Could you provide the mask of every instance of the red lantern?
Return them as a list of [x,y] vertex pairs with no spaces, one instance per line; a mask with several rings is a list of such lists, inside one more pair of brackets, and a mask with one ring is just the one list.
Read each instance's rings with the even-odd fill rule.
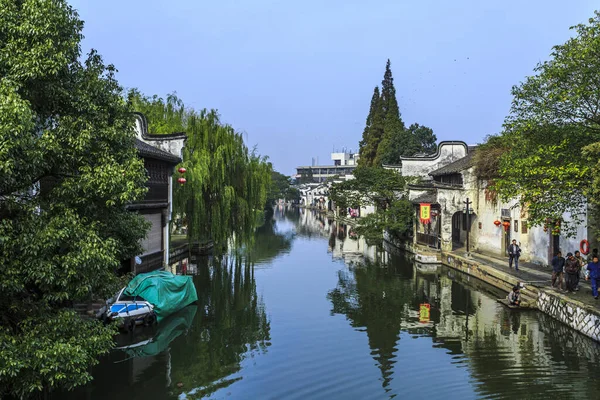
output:
[[508,221],[504,221],[502,224],[506,232],[507,230],[508,232],[508,230],[510,226],[510,222]]
[[500,226],[501,222],[499,220],[495,220],[494,223],[497,227]]
[[182,174],[186,172],[186,169],[182,167],[181,166],[178,170],[178,172]]
[[186,179],[182,177],[178,179],[178,182],[182,185],[186,183]]

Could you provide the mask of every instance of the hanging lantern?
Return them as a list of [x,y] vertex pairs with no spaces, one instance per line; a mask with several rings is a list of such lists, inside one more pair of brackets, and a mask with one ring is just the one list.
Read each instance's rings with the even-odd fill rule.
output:
[[178,179],[178,183],[180,183],[182,185],[186,183],[186,179],[182,177]]
[[184,174],[186,171],[186,169],[182,167],[181,166],[178,170],[179,173]]
[[510,222],[508,221],[504,221],[502,224],[506,232],[507,230],[508,232],[508,230],[510,226]]
[[494,223],[497,227],[501,225],[501,221],[497,220],[495,220]]

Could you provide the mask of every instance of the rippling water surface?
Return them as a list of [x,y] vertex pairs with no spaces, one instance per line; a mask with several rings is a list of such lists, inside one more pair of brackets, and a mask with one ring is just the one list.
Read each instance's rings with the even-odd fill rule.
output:
[[114,351],[94,369],[95,380],[89,386],[66,397],[82,399],[368,399],[405,398],[409,399],[542,398],[600,398],[600,346],[540,313],[511,311],[495,302],[503,293],[448,269],[416,266],[404,256],[368,246],[346,227],[336,225],[319,214],[297,209],[276,209],[275,218],[259,231],[251,263],[231,257],[223,260],[199,259],[191,267],[199,296],[198,304],[187,308],[152,329],[138,331],[133,337],[119,337],[119,345],[126,348]]

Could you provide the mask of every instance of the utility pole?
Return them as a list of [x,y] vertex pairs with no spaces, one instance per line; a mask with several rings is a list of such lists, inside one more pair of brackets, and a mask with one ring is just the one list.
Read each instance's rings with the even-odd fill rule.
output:
[[466,216],[467,233],[466,240],[466,249],[467,255],[470,255],[469,237],[470,235],[470,205],[473,203],[468,199],[470,198],[466,198],[466,201],[463,202],[466,206],[465,210]]

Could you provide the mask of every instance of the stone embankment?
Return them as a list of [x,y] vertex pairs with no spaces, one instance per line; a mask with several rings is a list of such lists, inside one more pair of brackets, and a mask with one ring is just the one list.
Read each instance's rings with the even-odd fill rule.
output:
[[596,301],[591,297],[587,283],[582,283],[581,293],[571,294],[560,292],[550,286],[550,271],[537,271],[521,267],[521,271],[508,270],[508,266],[505,267],[507,271],[502,270],[495,261],[487,261],[459,255],[453,252],[441,252],[442,264],[479,279],[491,285],[508,293],[513,286],[520,284],[524,285],[522,292],[523,299],[542,312],[596,341],[600,342],[600,300]]

